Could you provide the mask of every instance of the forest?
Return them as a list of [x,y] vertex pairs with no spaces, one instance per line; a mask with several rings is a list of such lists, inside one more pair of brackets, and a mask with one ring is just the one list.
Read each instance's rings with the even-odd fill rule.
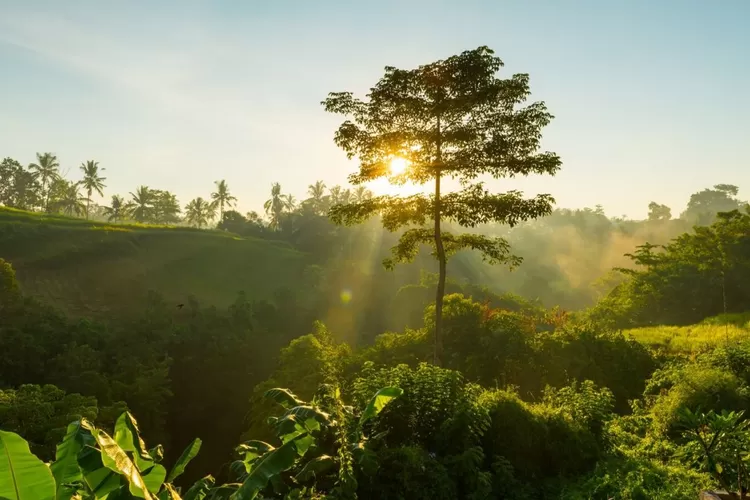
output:
[[[141,185],[126,195],[108,193],[105,164],[85,159],[74,176],[65,175],[54,152],[38,153],[29,165],[6,157],[0,167],[0,498],[13,500],[226,499],[696,499],[702,490],[723,490],[731,498],[746,499],[750,481],[750,209],[734,184],[718,184],[689,195],[681,214],[654,200],[644,221],[606,215],[602,206],[580,209],[556,208],[552,194],[495,193],[486,182],[516,176],[556,175],[565,159],[542,149],[542,130],[554,118],[542,101],[530,102],[529,75],[498,76],[503,64],[490,48],[481,47],[412,69],[388,67],[362,100],[349,92],[333,92],[321,102],[324,111],[343,117],[332,139],[357,165],[347,187],[312,180],[306,193],[289,194],[274,182],[260,212],[241,213],[230,185],[223,179],[183,206],[173,191]],[[383,178],[395,186],[410,183],[424,187],[418,194],[380,194],[370,183]]]

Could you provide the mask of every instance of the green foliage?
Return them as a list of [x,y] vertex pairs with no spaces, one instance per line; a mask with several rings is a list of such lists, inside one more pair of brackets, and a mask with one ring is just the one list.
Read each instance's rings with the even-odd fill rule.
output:
[[750,245],[750,213],[735,211],[719,214],[716,221],[710,227],[695,227],[693,233],[686,233],[664,246],[645,244],[628,256],[642,269],[624,269],[630,280],[619,285],[593,309],[592,316],[599,321],[605,321],[620,327],[653,325],[658,324],[681,325],[699,322],[705,318],[723,313],[743,313],[750,296],[749,280],[750,264],[748,260]]
[[28,499],[51,500],[55,498],[55,481],[48,467],[31,453],[25,440],[16,434],[0,430],[0,498],[12,500],[23,500]]
[[[536,173],[555,175],[562,163],[556,154],[548,152],[539,153],[541,130],[553,119],[542,102],[518,108],[530,95],[528,75],[520,74],[504,80],[495,76],[503,64],[490,48],[484,46],[410,70],[386,67],[384,75],[369,92],[367,101],[355,99],[350,92],[331,93],[323,103],[326,111],[344,115],[347,119],[335,133],[335,142],[352,158],[357,156],[360,171],[349,178],[354,185],[385,177],[397,185],[409,181],[421,184],[434,181],[434,191],[429,195],[419,194],[406,197],[380,196],[354,203],[334,205],[330,211],[331,220],[340,224],[357,224],[376,214],[380,215],[384,227],[390,231],[406,228],[384,265],[391,269],[396,263],[413,261],[422,244],[434,245],[434,254],[439,263],[434,358],[437,363],[442,358],[442,303],[445,285],[447,257],[463,249],[476,250],[491,263],[518,264],[521,259],[511,254],[507,240],[482,234],[455,234],[443,231],[442,220],[470,228],[491,222],[511,225],[551,213],[552,197],[545,194],[527,200],[517,191],[500,194],[490,193],[477,178],[483,175],[500,178]],[[441,180],[445,177],[460,180],[463,190],[451,193],[441,192]],[[409,164],[402,174],[390,172],[394,158]]]

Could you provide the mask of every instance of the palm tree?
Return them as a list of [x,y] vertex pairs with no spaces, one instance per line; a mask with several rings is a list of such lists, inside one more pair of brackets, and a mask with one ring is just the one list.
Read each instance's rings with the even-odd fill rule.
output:
[[364,186],[360,185],[355,190],[352,195],[354,202],[360,203],[370,199],[373,197],[373,193],[368,189]]
[[341,186],[337,185],[329,189],[329,196],[331,204],[334,205],[341,203],[342,190]]
[[311,205],[314,212],[317,213],[321,213],[327,210],[327,206],[329,198],[325,193],[326,184],[322,181],[318,181],[308,186],[308,193],[311,197],[306,201]]
[[281,193],[281,187],[279,183],[272,184],[271,198],[264,203],[264,207],[266,214],[270,216],[270,221],[269,226],[274,229],[278,229],[282,215],[286,207],[286,203],[284,197]]
[[86,206],[83,202],[87,199],[80,195],[80,183],[75,183],[68,181],[62,180],[61,183],[65,183],[59,186],[58,197],[55,201],[54,205],[57,210],[66,215],[73,216],[78,216],[86,212]]
[[293,195],[289,194],[282,196],[286,210],[291,211],[292,211],[296,208],[297,204],[296,199]]
[[228,186],[225,180],[215,181],[216,191],[211,194],[212,201],[219,206],[219,219],[223,221],[223,217],[225,205],[231,208],[238,199],[229,193]]
[[205,225],[216,216],[216,204],[209,202],[201,197],[198,197],[188,203],[185,208],[186,217],[185,217],[187,222],[200,228]]
[[131,202],[127,205],[134,220],[138,222],[142,223],[148,220],[153,209],[153,204],[154,198],[152,190],[146,186],[142,185],[134,192],[136,193],[130,192]]
[[124,218],[127,214],[127,207],[124,198],[118,195],[113,195],[111,198],[111,202],[110,206],[104,208],[104,214],[108,217],[108,221],[113,222],[111,221],[118,222]]
[[[107,179],[99,176],[100,168],[99,170],[98,162],[90,160],[81,164],[80,169],[84,175],[81,184],[86,191],[88,196],[88,199],[86,205],[86,219],[90,218],[89,217],[90,204],[92,194],[95,190],[100,196],[103,196],[103,188],[106,187],[102,182]],[[103,171],[104,167],[100,170]]]
[[43,211],[49,212],[49,185],[55,180],[59,178],[59,163],[56,156],[48,152],[43,154],[39,153],[36,154],[37,162],[29,165],[29,169],[34,173],[36,178],[40,181],[43,195]]

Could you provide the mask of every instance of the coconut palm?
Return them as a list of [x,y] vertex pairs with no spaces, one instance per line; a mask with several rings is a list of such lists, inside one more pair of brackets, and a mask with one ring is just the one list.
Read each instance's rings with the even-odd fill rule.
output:
[[282,195],[283,202],[284,200],[285,209],[289,211],[293,211],[296,207],[297,205],[297,201],[296,199],[292,194]]
[[341,203],[342,190],[341,186],[337,185],[329,189],[329,196],[331,204],[334,205]]
[[128,204],[128,208],[133,219],[142,223],[148,220],[153,210],[154,195],[152,190],[146,186],[142,185],[134,192],[130,192],[131,200]]
[[127,207],[124,198],[118,195],[113,195],[111,198],[111,202],[109,207],[104,207],[104,215],[108,217],[108,221],[113,222],[111,221],[117,222],[121,221],[127,214]]
[[373,197],[373,193],[368,189],[364,186],[361,185],[357,187],[352,194],[353,202],[360,203],[370,199]]
[[281,187],[279,183],[272,184],[271,198],[264,203],[264,208],[266,213],[270,218],[269,226],[274,229],[278,229],[280,224],[282,214],[287,207],[284,195],[281,194]]
[[198,197],[188,203],[185,208],[185,218],[188,223],[197,227],[200,228],[209,223],[216,215],[216,204],[203,199],[202,197]]
[[238,199],[229,193],[228,186],[225,180],[220,181],[215,181],[216,191],[210,194],[214,204],[218,204],[219,210],[219,220],[223,220],[223,217],[225,206],[231,208]]
[[53,204],[56,211],[58,211],[66,215],[73,216],[78,216],[86,212],[86,204],[84,203],[87,199],[82,196],[80,192],[81,185],[78,182],[74,183],[70,181],[59,180],[60,185],[56,187],[56,196]]
[[313,211],[317,213],[322,213],[327,211],[329,198],[325,193],[326,184],[322,181],[317,181],[316,183],[308,186],[308,193],[310,197],[307,201],[312,207]]
[[[90,160],[81,164],[80,169],[83,173],[83,178],[80,185],[86,190],[88,197],[86,205],[86,219],[89,219],[89,214],[91,198],[94,191],[103,197],[103,188],[106,187],[102,182],[107,179],[99,176],[100,169],[97,161]],[[101,171],[105,170],[101,167]]]
[[48,152],[46,153],[36,153],[37,162],[29,165],[29,169],[33,172],[35,176],[41,185],[43,201],[43,211],[49,212],[49,188],[52,182],[59,178],[59,162],[54,154]]

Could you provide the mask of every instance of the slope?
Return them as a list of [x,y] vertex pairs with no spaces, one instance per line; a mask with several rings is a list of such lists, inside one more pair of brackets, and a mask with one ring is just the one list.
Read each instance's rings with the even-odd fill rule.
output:
[[305,268],[304,255],[282,242],[239,237],[227,233],[187,228],[111,224],[19,211],[0,207],[0,256],[11,262],[25,293],[39,297],[72,314],[79,316],[99,316],[125,313],[142,305],[149,291],[155,291],[167,300],[182,304],[192,295],[204,304],[227,306],[243,291],[249,299],[271,298],[277,289],[293,286]]

